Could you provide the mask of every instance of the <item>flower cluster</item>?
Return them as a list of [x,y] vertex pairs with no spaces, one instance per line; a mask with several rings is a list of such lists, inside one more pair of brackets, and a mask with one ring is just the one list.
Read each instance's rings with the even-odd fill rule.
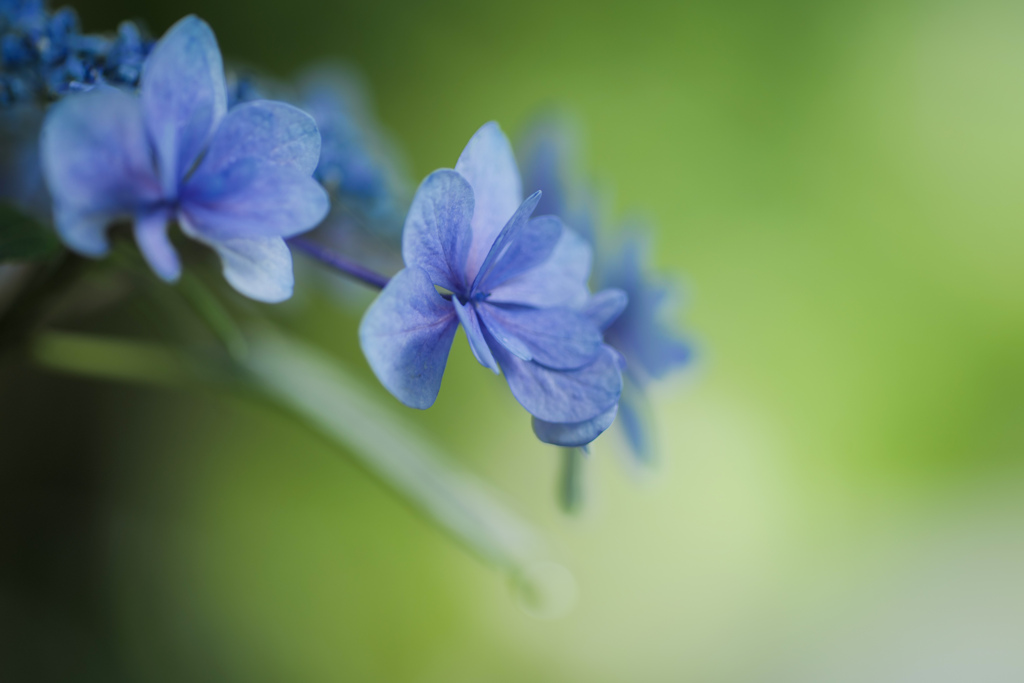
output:
[[[542,442],[569,447],[585,447],[612,424],[622,405],[635,447],[642,441],[630,392],[685,360],[686,350],[656,319],[663,293],[650,285],[635,247],[598,256],[597,293],[589,289],[596,237],[589,204],[568,200],[570,179],[556,137],[542,138],[527,156],[527,195],[510,142],[496,122],[484,125],[471,138],[454,167],[429,174],[409,201],[398,155],[373,120],[358,80],[343,72],[311,71],[295,89],[243,74],[227,78],[213,30],[196,16],[184,17],[155,42],[146,41],[132,24],[122,24],[116,37],[82,35],[71,9],[48,13],[39,1],[0,0],[3,63],[0,103],[11,103],[0,122],[32,145],[2,144],[2,177],[41,175],[46,184],[19,183],[15,200],[51,206],[53,226],[66,247],[96,259],[108,254],[114,224],[129,223],[139,252],[159,279],[174,283],[182,273],[177,234],[207,246],[219,256],[226,281],[246,298],[275,303],[291,297],[294,285],[291,247],[382,291],[366,312],[358,329],[362,350],[381,383],[403,404],[424,410],[435,402],[457,328],[463,328],[476,361],[505,379],[515,399],[532,415],[533,431]],[[352,225],[390,243],[405,266],[391,279],[374,271],[378,263],[350,240]],[[282,101],[262,98],[273,91]],[[315,238],[298,237],[316,228]]]
[[81,33],[77,15],[73,9],[66,7],[50,13],[41,0],[0,0],[0,107],[22,102],[39,102],[51,100],[68,93],[89,90],[101,84],[136,87],[140,76],[143,62],[152,45],[136,24],[126,21],[119,26],[115,36]]
[[594,281],[597,286],[622,290],[628,296],[629,305],[620,316],[603,328],[606,341],[624,356],[626,363],[626,381],[620,404],[620,418],[633,454],[641,461],[649,461],[653,454],[653,445],[649,432],[645,390],[650,381],[660,379],[687,363],[691,357],[691,349],[664,320],[671,300],[671,287],[650,277],[646,232],[634,225],[625,226],[619,239],[611,239],[598,233],[599,213],[594,194],[580,179],[576,139],[571,125],[563,119],[545,118],[535,123],[526,137],[525,148],[527,182],[545,192],[546,210],[565,216],[570,216],[597,249],[597,265]]

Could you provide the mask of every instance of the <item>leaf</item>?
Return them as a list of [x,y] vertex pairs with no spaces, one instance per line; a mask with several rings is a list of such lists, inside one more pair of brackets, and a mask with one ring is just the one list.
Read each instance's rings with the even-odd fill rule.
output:
[[23,261],[36,261],[48,259],[60,253],[62,246],[53,230],[7,203],[0,203],[0,262],[16,260]]

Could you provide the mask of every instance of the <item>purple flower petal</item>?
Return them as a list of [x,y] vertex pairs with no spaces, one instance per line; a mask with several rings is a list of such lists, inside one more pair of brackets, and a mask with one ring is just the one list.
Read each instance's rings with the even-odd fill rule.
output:
[[182,230],[187,236],[208,245],[217,252],[221,260],[224,277],[235,290],[252,299],[268,303],[278,303],[291,297],[294,286],[291,252],[282,238],[276,237],[238,238],[223,240],[209,240],[191,225],[188,216],[179,213],[178,219]]
[[168,195],[172,194],[180,182],[191,169],[208,140],[227,110],[227,96],[222,58],[214,35],[208,24],[191,14],[175,23],[154,46],[144,64],[141,79],[141,99],[149,136],[155,150],[163,188]]
[[366,312],[360,324],[359,335],[362,350],[378,379],[400,401],[411,408],[428,409],[436,399],[454,335],[458,327],[458,319],[454,306],[439,295],[428,273],[419,267],[408,267],[395,275]]
[[134,224],[134,233],[136,242],[144,258],[158,277],[167,282],[173,282],[179,279],[181,272],[181,263],[179,257],[168,236],[168,226],[169,218],[165,211],[153,211],[136,216]]
[[406,219],[402,241],[403,258],[407,266],[413,266],[426,270],[433,283],[454,292],[465,292],[468,284],[464,274],[466,260],[472,238],[470,224],[474,211],[474,195],[469,183],[460,175],[448,168],[432,172],[419,186]]
[[500,370],[487,344],[482,332],[479,319],[474,306],[462,306],[457,297],[453,296],[452,303],[465,332],[474,356],[480,364],[491,370],[496,374],[500,374]]
[[590,420],[578,423],[556,423],[546,422],[535,417],[532,420],[533,431],[539,440],[549,444],[566,447],[583,447],[590,443],[602,433],[609,428],[615,419],[619,406],[615,405],[609,410]]
[[606,346],[589,365],[573,370],[553,370],[532,362],[524,361],[511,354],[501,345],[495,343],[490,345],[502,369],[513,395],[526,410],[534,416],[546,422],[567,423],[577,423],[591,420],[609,410],[617,403],[622,387],[621,371],[615,357]]
[[550,255],[558,241],[562,229],[560,221],[555,217],[545,217],[530,221],[531,215],[540,198],[540,192],[536,192],[524,201],[502,229],[479,270],[471,288],[472,292],[489,292],[502,283],[544,262]]
[[288,166],[274,165],[256,159],[248,158],[239,160],[217,174],[197,174],[188,180],[181,194],[181,207],[196,232],[202,234],[207,241],[241,238],[289,237],[315,228],[329,212],[330,204],[326,191],[308,175]]
[[[599,330],[584,313],[564,308],[548,308],[542,309],[493,305],[482,302],[477,309],[488,331],[505,347],[523,360],[531,360],[551,369],[564,370],[579,368],[591,363],[602,349],[602,339]],[[529,355],[528,359],[515,350],[524,346]]]
[[54,210],[54,221],[57,232],[62,241],[71,249],[81,255],[93,258],[98,258],[106,255],[110,248],[107,233],[110,223],[116,219],[118,215],[101,212],[90,212],[64,208],[57,206]]
[[522,189],[520,176],[510,142],[496,122],[489,122],[480,128],[473,136],[461,154],[455,168],[471,185],[475,199],[475,206],[472,218],[472,242],[466,268],[467,281],[473,280],[499,232],[522,202]]
[[159,185],[153,168],[139,104],[135,98],[114,89],[98,89],[91,92],[67,97],[52,107],[42,128],[40,152],[44,175],[56,208],[55,217],[59,232],[70,248],[90,256],[101,256],[107,252],[105,229],[110,220],[118,216],[130,216],[138,206],[159,200]]
[[611,288],[600,291],[593,295],[583,311],[591,321],[602,331],[606,329],[624,312],[630,300],[623,290]]
[[266,164],[292,168],[302,175],[311,176],[319,160],[321,140],[316,124],[312,117],[294,106],[281,102],[261,100],[238,105],[227,114],[212,137],[209,148],[191,180],[202,186],[202,177],[217,175],[244,159],[256,159]]
[[556,307],[583,308],[590,296],[587,285],[592,259],[592,247],[571,229],[563,228],[562,233],[549,258],[541,264],[503,283],[492,290],[488,302],[507,303],[539,307]]

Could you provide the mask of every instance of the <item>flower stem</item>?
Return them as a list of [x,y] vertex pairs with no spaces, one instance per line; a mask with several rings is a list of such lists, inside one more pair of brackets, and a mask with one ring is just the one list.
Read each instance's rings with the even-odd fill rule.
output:
[[585,500],[584,468],[585,452],[580,448],[565,448],[561,451],[563,456],[561,478],[559,485],[559,501],[564,512],[568,514],[577,514],[582,511]]
[[382,289],[389,282],[390,278],[374,271],[319,245],[308,239],[301,237],[294,237],[287,240],[289,245],[301,251],[312,258],[364,284],[377,289]]

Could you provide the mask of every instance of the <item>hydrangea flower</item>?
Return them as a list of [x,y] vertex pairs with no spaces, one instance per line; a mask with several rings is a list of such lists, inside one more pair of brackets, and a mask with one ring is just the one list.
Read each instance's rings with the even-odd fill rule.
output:
[[406,267],[394,276],[365,314],[360,327],[361,347],[380,382],[404,404],[421,410],[430,407],[436,399],[454,335],[461,323],[477,362],[497,373],[502,372],[515,398],[533,417],[534,431],[542,441],[570,446],[586,445],[611,424],[622,388],[620,356],[603,342],[600,330],[618,315],[626,304],[623,292],[610,290],[591,297],[587,285],[591,261],[590,246],[554,216],[531,217],[541,195],[538,191],[523,201],[520,176],[509,142],[496,123],[488,123],[473,136],[453,169],[441,169],[427,176],[415,194],[404,228],[402,250]]
[[43,169],[54,204],[55,225],[64,243],[84,256],[101,257],[109,250],[107,232],[111,222],[126,218],[133,221],[135,241],[154,272],[165,281],[175,281],[181,273],[180,259],[168,236],[168,223],[176,221],[185,235],[214,249],[220,257],[226,279],[239,292],[258,301],[277,302],[290,297],[293,287],[291,254],[283,238],[312,229],[326,214],[330,205],[324,189],[311,177],[319,156],[320,139],[313,119],[291,105],[269,101],[250,102],[227,111],[226,87],[221,55],[210,27],[192,15],[177,22],[156,44],[144,64],[138,96],[108,87],[66,97],[50,109],[40,138]]
[[[629,305],[621,315],[603,327],[605,340],[624,356],[626,363],[626,380],[619,407],[620,420],[632,452],[641,461],[649,461],[653,455],[647,414],[645,390],[650,381],[661,379],[690,360],[691,349],[664,320],[670,301],[671,288],[651,277],[645,231],[631,225],[614,248],[598,249],[598,262],[594,279],[597,286],[621,289],[627,294]],[[575,138],[570,126],[564,121],[547,118],[540,120],[529,132],[524,143],[527,188],[543,190],[548,209],[574,218],[594,244],[600,245],[596,230],[597,214],[594,200],[570,168],[575,161]]]

